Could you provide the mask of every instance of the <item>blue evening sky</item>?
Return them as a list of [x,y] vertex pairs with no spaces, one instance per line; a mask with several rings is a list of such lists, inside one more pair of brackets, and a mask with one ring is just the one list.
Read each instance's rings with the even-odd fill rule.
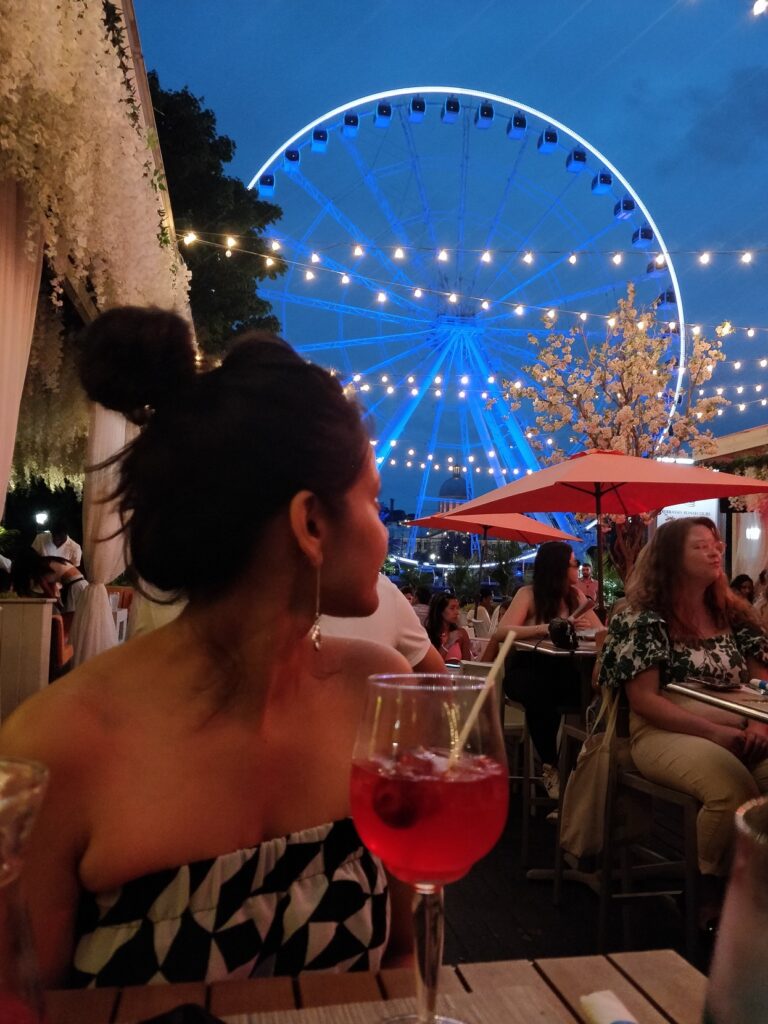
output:
[[[340,104],[380,90],[422,85],[447,85],[503,95],[547,113],[589,141],[623,173],[647,205],[674,256],[688,323],[710,325],[729,319],[740,328],[758,327],[752,340],[740,329],[727,340],[728,362],[719,368],[716,381],[734,401],[749,400],[745,413],[733,408],[715,422],[719,434],[768,422],[768,411],[753,393],[757,383],[768,385],[768,368],[759,368],[759,359],[768,355],[768,211],[766,203],[768,140],[768,16],[753,17],[751,0],[496,0],[423,2],[329,0],[134,0],[147,68],[157,70],[164,88],[188,87],[216,113],[219,131],[234,138],[238,150],[229,170],[247,182],[270,154],[303,125]],[[412,486],[393,477],[383,496],[411,505]],[[710,267],[699,266],[695,251],[735,250],[733,255],[714,255]],[[741,265],[737,254],[747,248],[757,252],[751,266]],[[740,400],[735,391],[737,385],[746,387]]]

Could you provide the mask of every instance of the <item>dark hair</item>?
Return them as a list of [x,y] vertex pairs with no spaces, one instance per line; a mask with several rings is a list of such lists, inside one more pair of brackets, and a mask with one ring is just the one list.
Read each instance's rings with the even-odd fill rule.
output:
[[449,602],[455,599],[454,595],[446,590],[433,594],[429,604],[429,608],[424,626],[431,643],[439,651],[441,647],[441,635],[444,627],[443,618],[443,613]]
[[407,584],[400,587],[400,592],[405,596],[414,594],[414,588],[410,585]]
[[747,582],[754,587],[754,582],[750,576],[746,574],[738,574],[730,583],[730,587],[735,590],[737,590]]
[[416,592],[417,602],[421,604],[429,604],[432,594],[430,588],[422,585],[416,587]]
[[62,534],[68,535],[68,524],[64,516],[60,514],[56,514],[50,519],[49,530],[52,537]]
[[195,352],[188,324],[173,312],[129,307],[111,310],[95,320],[86,331],[80,375],[89,397],[145,426],[135,440],[110,461],[119,464],[119,482],[113,496],[118,501],[135,573],[164,591],[185,592],[192,598],[228,589],[245,570],[262,529],[303,488],[312,492],[332,511],[341,510],[345,494],[360,475],[371,450],[358,405],[347,399],[338,381],[325,370],[304,360],[283,340],[265,333],[249,332],[229,351],[221,366],[208,372],[196,373]]
[[[658,528],[650,542],[643,548],[627,583],[627,599],[635,610],[648,609],[655,611],[666,621],[671,636],[677,639],[695,638],[696,630],[680,618],[676,584],[681,578],[686,540],[691,529],[701,525],[710,531],[715,541],[720,542],[720,535],[713,521],[707,517],[685,517],[668,521]],[[731,590],[725,576],[722,572],[704,591],[704,602],[718,628],[745,625],[760,629],[759,620],[751,605]]]
[[479,590],[479,600],[483,600],[488,597],[493,597],[493,588],[489,586],[482,586]]
[[558,616],[560,612],[560,605],[564,600],[570,612],[578,606],[578,598],[569,583],[568,571],[573,552],[570,545],[562,541],[549,541],[540,545],[535,558],[533,573],[533,597],[536,622],[545,623]]

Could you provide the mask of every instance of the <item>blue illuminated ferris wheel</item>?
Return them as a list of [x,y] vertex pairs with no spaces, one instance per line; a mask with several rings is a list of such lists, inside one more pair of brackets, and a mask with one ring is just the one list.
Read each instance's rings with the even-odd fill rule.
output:
[[[259,290],[281,321],[283,334],[304,356],[337,372],[371,413],[383,488],[420,515],[438,510],[440,486],[450,474],[463,476],[469,498],[540,466],[528,436],[534,415],[525,405],[513,413],[502,397],[502,381],[532,383],[523,370],[534,358],[528,336],[567,330],[576,323],[595,341],[604,340],[607,320],[630,280],[635,281],[639,306],[657,304],[678,369],[677,388],[685,367],[686,340],[681,295],[672,259],[647,207],[618,169],[584,139],[555,119],[512,99],[466,89],[430,86],[382,92],[346,103],[301,128],[267,159],[249,184],[284,210],[272,247],[287,264],[285,275]],[[567,451],[568,437],[557,439]]]

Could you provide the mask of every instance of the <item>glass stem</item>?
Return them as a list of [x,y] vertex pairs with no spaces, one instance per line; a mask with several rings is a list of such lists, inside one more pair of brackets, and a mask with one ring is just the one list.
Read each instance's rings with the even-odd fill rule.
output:
[[444,932],[444,914],[443,887],[425,884],[416,884],[413,903],[413,919],[414,923],[417,1008],[419,1024],[434,1024],[438,976],[442,961]]

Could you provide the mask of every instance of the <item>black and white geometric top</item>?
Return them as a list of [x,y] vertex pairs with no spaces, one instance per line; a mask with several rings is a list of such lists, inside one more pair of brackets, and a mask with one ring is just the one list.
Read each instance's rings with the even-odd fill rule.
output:
[[296,974],[311,970],[336,972],[378,970],[389,932],[389,905],[387,879],[381,862],[364,848],[350,818],[262,842],[256,847],[152,873],[104,894],[83,893],[78,911],[73,968],[69,982],[72,987],[119,986]]

